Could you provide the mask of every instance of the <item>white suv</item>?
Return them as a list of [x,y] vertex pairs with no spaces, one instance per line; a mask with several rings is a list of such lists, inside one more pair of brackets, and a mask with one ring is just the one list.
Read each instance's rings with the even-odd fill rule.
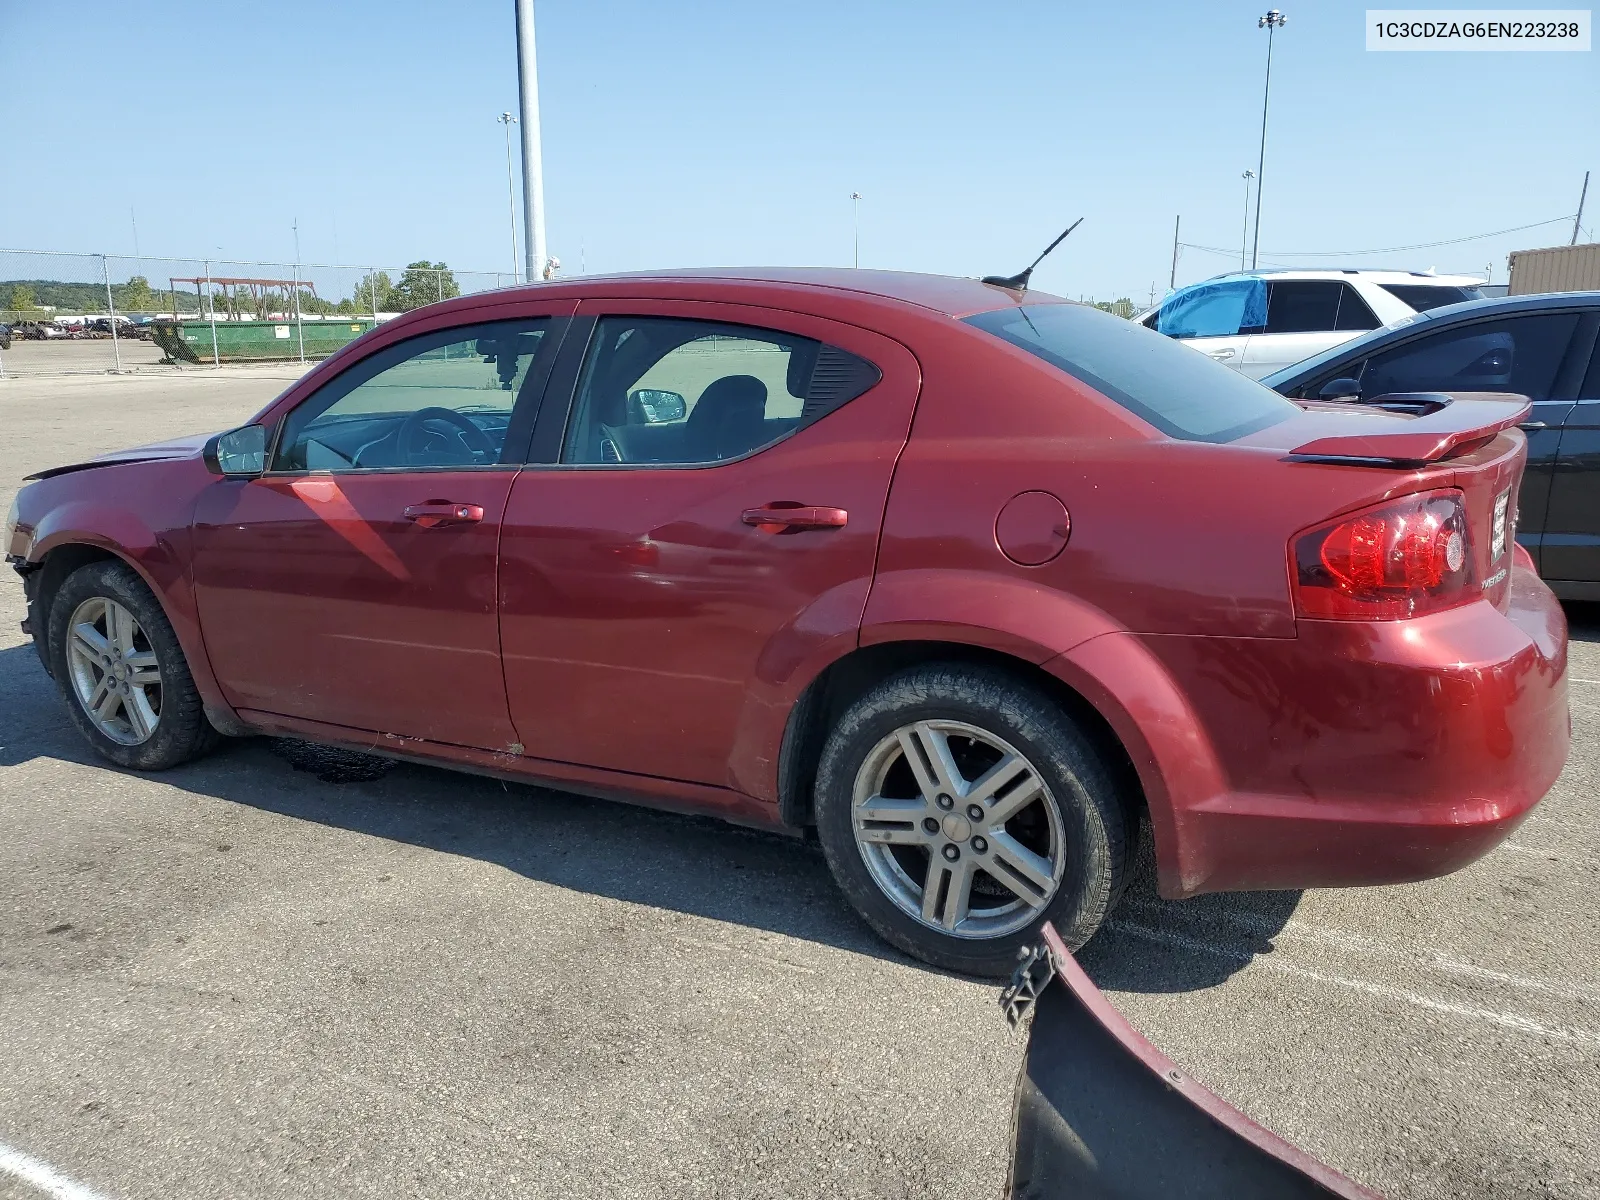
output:
[[1148,327],[1182,341],[1253,378],[1259,378],[1371,330],[1431,308],[1481,298],[1479,278],[1413,272],[1347,269],[1274,269],[1224,275],[1174,291],[1156,308],[1136,319]]

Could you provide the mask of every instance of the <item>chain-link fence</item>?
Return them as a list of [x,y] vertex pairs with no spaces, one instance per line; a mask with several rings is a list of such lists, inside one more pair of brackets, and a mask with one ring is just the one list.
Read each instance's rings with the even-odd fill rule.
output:
[[123,372],[145,369],[271,361],[309,361],[327,356],[377,323],[425,304],[520,283],[511,273],[456,270],[441,262],[418,261],[403,267],[174,258],[0,249],[0,378],[33,375]]

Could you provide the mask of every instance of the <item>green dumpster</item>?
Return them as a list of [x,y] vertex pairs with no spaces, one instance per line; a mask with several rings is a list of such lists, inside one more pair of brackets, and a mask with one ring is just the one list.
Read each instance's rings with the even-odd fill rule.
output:
[[374,320],[370,317],[294,322],[250,320],[217,322],[190,320],[180,322],[160,321],[152,323],[152,338],[173,361],[194,363],[298,360],[303,352],[306,360],[326,358],[374,326]]

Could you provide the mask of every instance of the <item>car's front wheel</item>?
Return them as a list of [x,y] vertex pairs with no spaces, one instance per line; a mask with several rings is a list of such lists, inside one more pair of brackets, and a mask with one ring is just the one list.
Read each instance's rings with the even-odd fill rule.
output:
[[818,834],[835,879],[865,920],[889,942],[930,964],[975,975],[1004,976],[1047,918],[1074,949],[1094,934],[1122,893],[1129,868],[1131,831],[1125,804],[1095,748],[1065,711],[1045,693],[998,670],[934,663],[886,679],[848,709],[831,732],[819,764],[815,797]]
[[208,722],[176,635],[155,596],[131,567],[119,561],[100,561],[83,566],[66,578],[56,593],[49,614],[49,646],[52,670],[74,723],[100,754],[123,767],[154,771],[177,765],[210,748],[218,737]]

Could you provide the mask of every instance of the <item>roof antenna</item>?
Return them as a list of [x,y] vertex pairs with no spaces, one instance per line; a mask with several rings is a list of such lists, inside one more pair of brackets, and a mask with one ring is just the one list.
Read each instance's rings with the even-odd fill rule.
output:
[[981,282],[987,285],[992,285],[1018,291],[1026,291],[1034,268],[1063,241],[1085,219],[1081,217],[1060,235],[1023,271],[1010,277],[990,276],[983,277]]

